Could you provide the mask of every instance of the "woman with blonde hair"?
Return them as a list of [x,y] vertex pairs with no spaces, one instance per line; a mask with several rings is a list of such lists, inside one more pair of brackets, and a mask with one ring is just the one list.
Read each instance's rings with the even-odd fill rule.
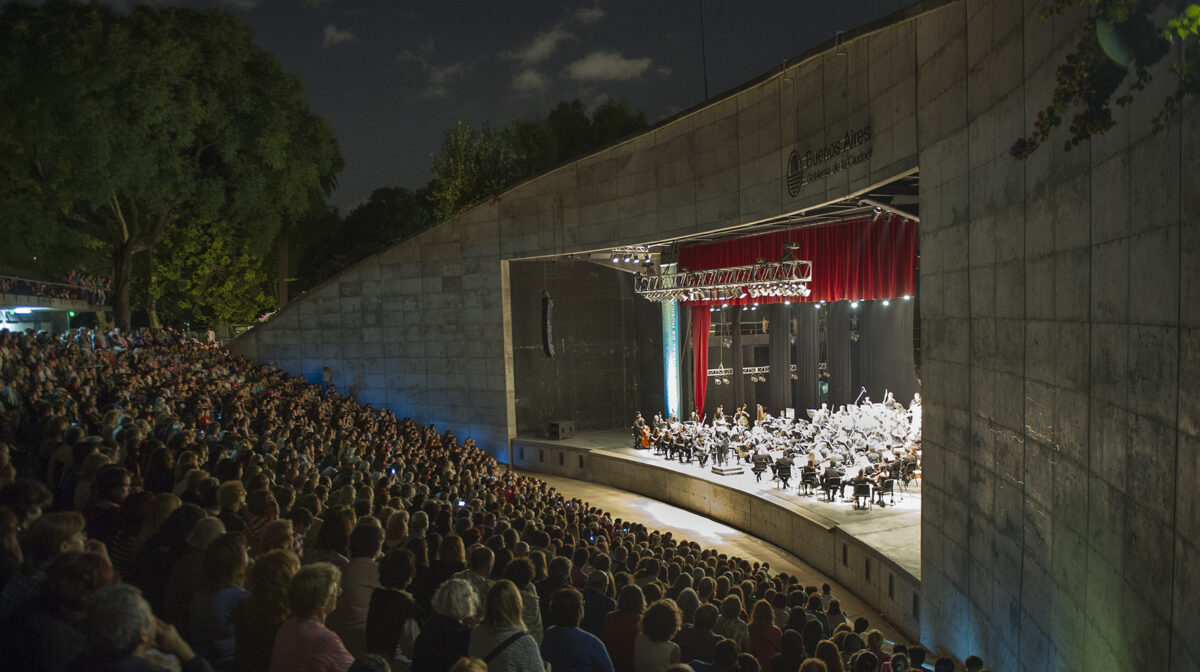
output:
[[341,572],[335,565],[325,562],[314,562],[301,567],[289,583],[288,602],[291,615],[280,627],[275,637],[270,658],[270,672],[344,672],[354,663],[353,658],[337,635],[325,626],[325,619],[335,609],[340,591]]
[[233,666],[234,672],[256,672],[268,668],[275,636],[282,624],[291,613],[288,604],[290,583],[300,567],[299,558],[289,549],[273,549],[259,556],[250,568],[248,580],[250,595],[240,602],[234,611],[235,643]]
[[482,658],[492,672],[544,672],[538,646],[526,631],[522,618],[523,605],[521,595],[515,584],[508,580],[500,580],[489,589],[484,606],[484,620],[472,630],[468,647],[468,656]]
[[433,616],[425,622],[414,644],[411,668],[412,672],[447,672],[457,660],[467,655],[467,644],[471,635],[471,629],[463,622],[474,618],[479,612],[479,602],[474,590],[468,582],[462,579],[451,579],[440,586],[432,597]]
[[768,601],[760,599],[753,605],[748,631],[751,647],[750,652],[757,658],[762,669],[769,669],[772,660],[780,651],[782,632],[774,623],[774,611]]
[[266,524],[258,540],[258,544],[254,551],[255,556],[262,555],[274,550],[284,550],[295,551],[295,535],[292,521],[288,519],[276,519]]

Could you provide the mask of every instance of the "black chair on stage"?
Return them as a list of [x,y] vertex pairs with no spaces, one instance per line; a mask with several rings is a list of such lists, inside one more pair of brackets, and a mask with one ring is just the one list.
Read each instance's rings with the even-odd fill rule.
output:
[[878,493],[881,506],[883,503],[883,498],[885,495],[890,497],[890,503],[894,505],[895,501],[895,479],[888,478],[883,481]]
[[760,482],[763,474],[766,472],[769,464],[766,459],[766,456],[762,455],[756,455],[753,460],[753,465],[751,469],[756,478],[756,482]]
[[775,478],[779,480],[779,486],[785,489],[789,487],[790,478],[792,477],[792,466],[789,464],[783,464],[777,466],[775,470]]
[[807,496],[814,493],[818,485],[816,472],[810,468],[808,468],[803,471],[801,479],[801,488]]
[[841,490],[841,479],[837,477],[828,477],[824,479],[822,486],[826,496],[826,501],[830,502],[834,502],[834,493]]
[[866,508],[871,509],[873,505],[871,487],[869,483],[859,483],[854,485],[853,490],[854,502],[853,506],[857,509]]

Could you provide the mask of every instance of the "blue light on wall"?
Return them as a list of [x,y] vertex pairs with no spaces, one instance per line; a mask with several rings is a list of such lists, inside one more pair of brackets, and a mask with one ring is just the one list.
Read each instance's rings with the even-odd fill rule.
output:
[[681,387],[679,371],[678,306],[674,301],[662,301],[663,349],[663,354],[667,413],[680,418]]

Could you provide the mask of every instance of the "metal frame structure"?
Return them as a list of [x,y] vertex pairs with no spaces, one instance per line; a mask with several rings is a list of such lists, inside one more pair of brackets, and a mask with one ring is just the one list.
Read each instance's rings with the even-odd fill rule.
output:
[[720,301],[748,297],[807,297],[811,292],[808,285],[812,280],[812,261],[787,259],[783,261],[700,271],[681,271],[676,273],[640,275],[635,278],[635,292],[648,300],[660,302],[669,301]]

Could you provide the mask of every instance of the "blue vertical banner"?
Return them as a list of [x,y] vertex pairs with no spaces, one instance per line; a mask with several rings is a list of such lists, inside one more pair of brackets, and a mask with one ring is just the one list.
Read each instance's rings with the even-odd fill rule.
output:
[[681,399],[681,384],[679,371],[680,361],[678,310],[678,304],[674,301],[662,301],[663,352],[665,383],[667,414],[682,418],[680,413]]

